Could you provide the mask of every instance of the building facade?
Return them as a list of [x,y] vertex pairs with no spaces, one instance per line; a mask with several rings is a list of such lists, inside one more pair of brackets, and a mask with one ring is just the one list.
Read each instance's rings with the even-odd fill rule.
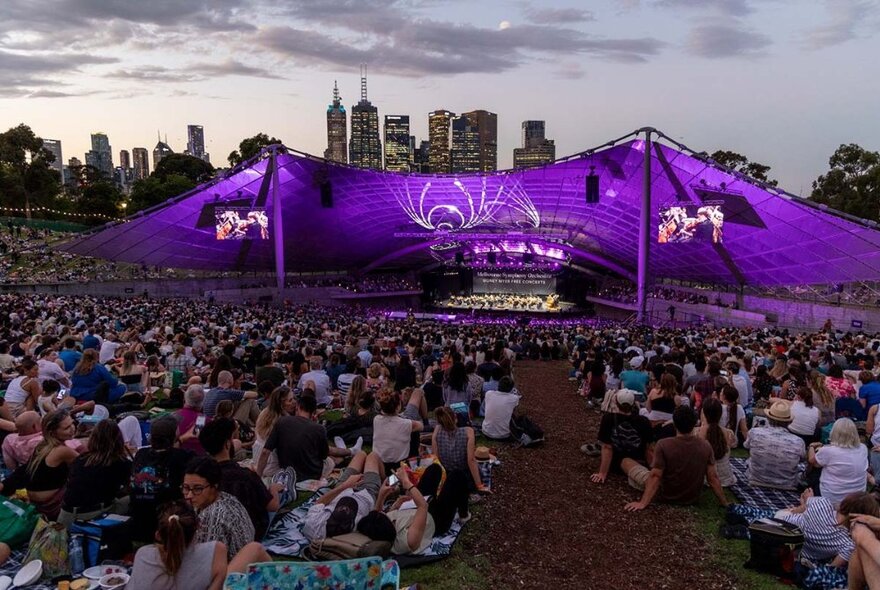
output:
[[[153,166],[154,170],[156,169],[163,158],[168,156],[174,154],[173,150],[167,143],[162,141],[160,137],[153,151]],[[167,142],[167,136],[166,139]]]
[[334,81],[333,99],[332,103],[328,106],[326,115],[327,123],[327,138],[328,146],[324,153],[325,159],[345,164],[348,163],[348,146],[347,117],[345,108],[342,104],[341,99],[336,82]]
[[382,169],[382,147],[379,132],[379,124],[378,109],[367,99],[367,87],[366,70],[363,66],[361,80],[361,98],[357,105],[353,106],[351,112],[351,135],[349,148],[350,164],[359,168]]
[[[430,173],[430,168],[429,158],[430,150],[430,142],[427,140],[422,140],[413,151],[413,167],[411,171],[421,173]],[[415,137],[412,138],[412,143],[415,144]]]
[[120,167],[127,169],[131,167],[131,163],[130,154],[128,150],[120,150]]
[[43,148],[53,154],[54,158],[55,158],[53,162],[49,164],[49,167],[55,170],[59,173],[61,179],[63,179],[63,167],[64,165],[62,155],[62,145],[60,140],[48,139],[43,139]]
[[200,159],[206,162],[210,162],[209,155],[205,150],[204,130],[202,125],[187,125],[187,143],[186,154]]
[[455,173],[479,172],[480,168],[480,153],[479,130],[466,115],[462,114],[452,120],[452,134],[450,156],[450,172]]
[[113,178],[113,167],[112,150],[107,135],[103,133],[95,133],[91,135],[91,150],[85,154],[86,165],[94,167],[108,180]]
[[545,138],[545,121],[529,120],[522,123],[522,147],[513,149],[513,168],[527,168],[545,165],[551,163],[556,160],[555,142]]
[[148,177],[150,173],[148,150],[144,148],[137,147],[132,150],[134,175],[135,180],[140,180]]
[[400,172],[410,172],[412,164],[412,157],[410,127],[410,117],[405,115],[385,115],[384,120],[384,140],[385,170]]
[[448,110],[440,109],[428,114],[429,144],[429,155],[428,162],[429,171],[433,173],[448,173],[451,169],[450,138],[451,122],[455,114]]

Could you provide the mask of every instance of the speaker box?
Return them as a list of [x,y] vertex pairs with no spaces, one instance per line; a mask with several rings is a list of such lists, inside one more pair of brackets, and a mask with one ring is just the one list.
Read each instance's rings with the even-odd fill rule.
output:
[[599,203],[599,175],[591,174],[586,177],[586,203],[591,204]]
[[332,208],[333,206],[332,184],[328,181],[326,182],[320,184],[320,193],[321,203],[322,207],[327,208]]
[[489,252],[487,255],[487,260],[490,264],[495,265],[497,262],[497,254],[494,252]]
[[455,253],[455,262],[460,265],[463,264],[464,260],[464,256],[463,252],[459,251]]

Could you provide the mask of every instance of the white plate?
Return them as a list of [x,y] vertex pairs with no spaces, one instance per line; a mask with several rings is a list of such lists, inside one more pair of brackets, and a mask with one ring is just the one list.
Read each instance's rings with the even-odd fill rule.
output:
[[17,587],[30,585],[39,579],[42,574],[42,560],[33,560],[21,568],[13,580],[13,585]]
[[82,575],[90,580],[98,581],[102,577],[109,574],[118,573],[128,573],[125,567],[113,565],[103,565],[101,566],[95,566],[88,568],[82,572]]

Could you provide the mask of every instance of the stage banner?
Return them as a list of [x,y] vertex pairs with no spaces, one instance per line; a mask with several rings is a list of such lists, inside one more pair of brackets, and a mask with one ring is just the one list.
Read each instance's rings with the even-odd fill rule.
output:
[[515,271],[505,270],[475,270],[473,277],[473,293],[504,293],[545,295],[556,292],[556,276],[550,273],[542,272]]

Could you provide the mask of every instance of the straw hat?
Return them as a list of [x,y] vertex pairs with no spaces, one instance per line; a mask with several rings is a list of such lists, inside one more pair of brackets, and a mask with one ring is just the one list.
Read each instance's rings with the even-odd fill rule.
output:
[[779,422],[791,422],[792,419],[791,414],[790,404],[782,401],[777,401],[772,404],[769,409],[765,410],[765,415],[770,419]]
[[488,447],[480,446],[475,449],[474,455],[476,460],[481,461],[487,461],[491,459],[490,451]]

